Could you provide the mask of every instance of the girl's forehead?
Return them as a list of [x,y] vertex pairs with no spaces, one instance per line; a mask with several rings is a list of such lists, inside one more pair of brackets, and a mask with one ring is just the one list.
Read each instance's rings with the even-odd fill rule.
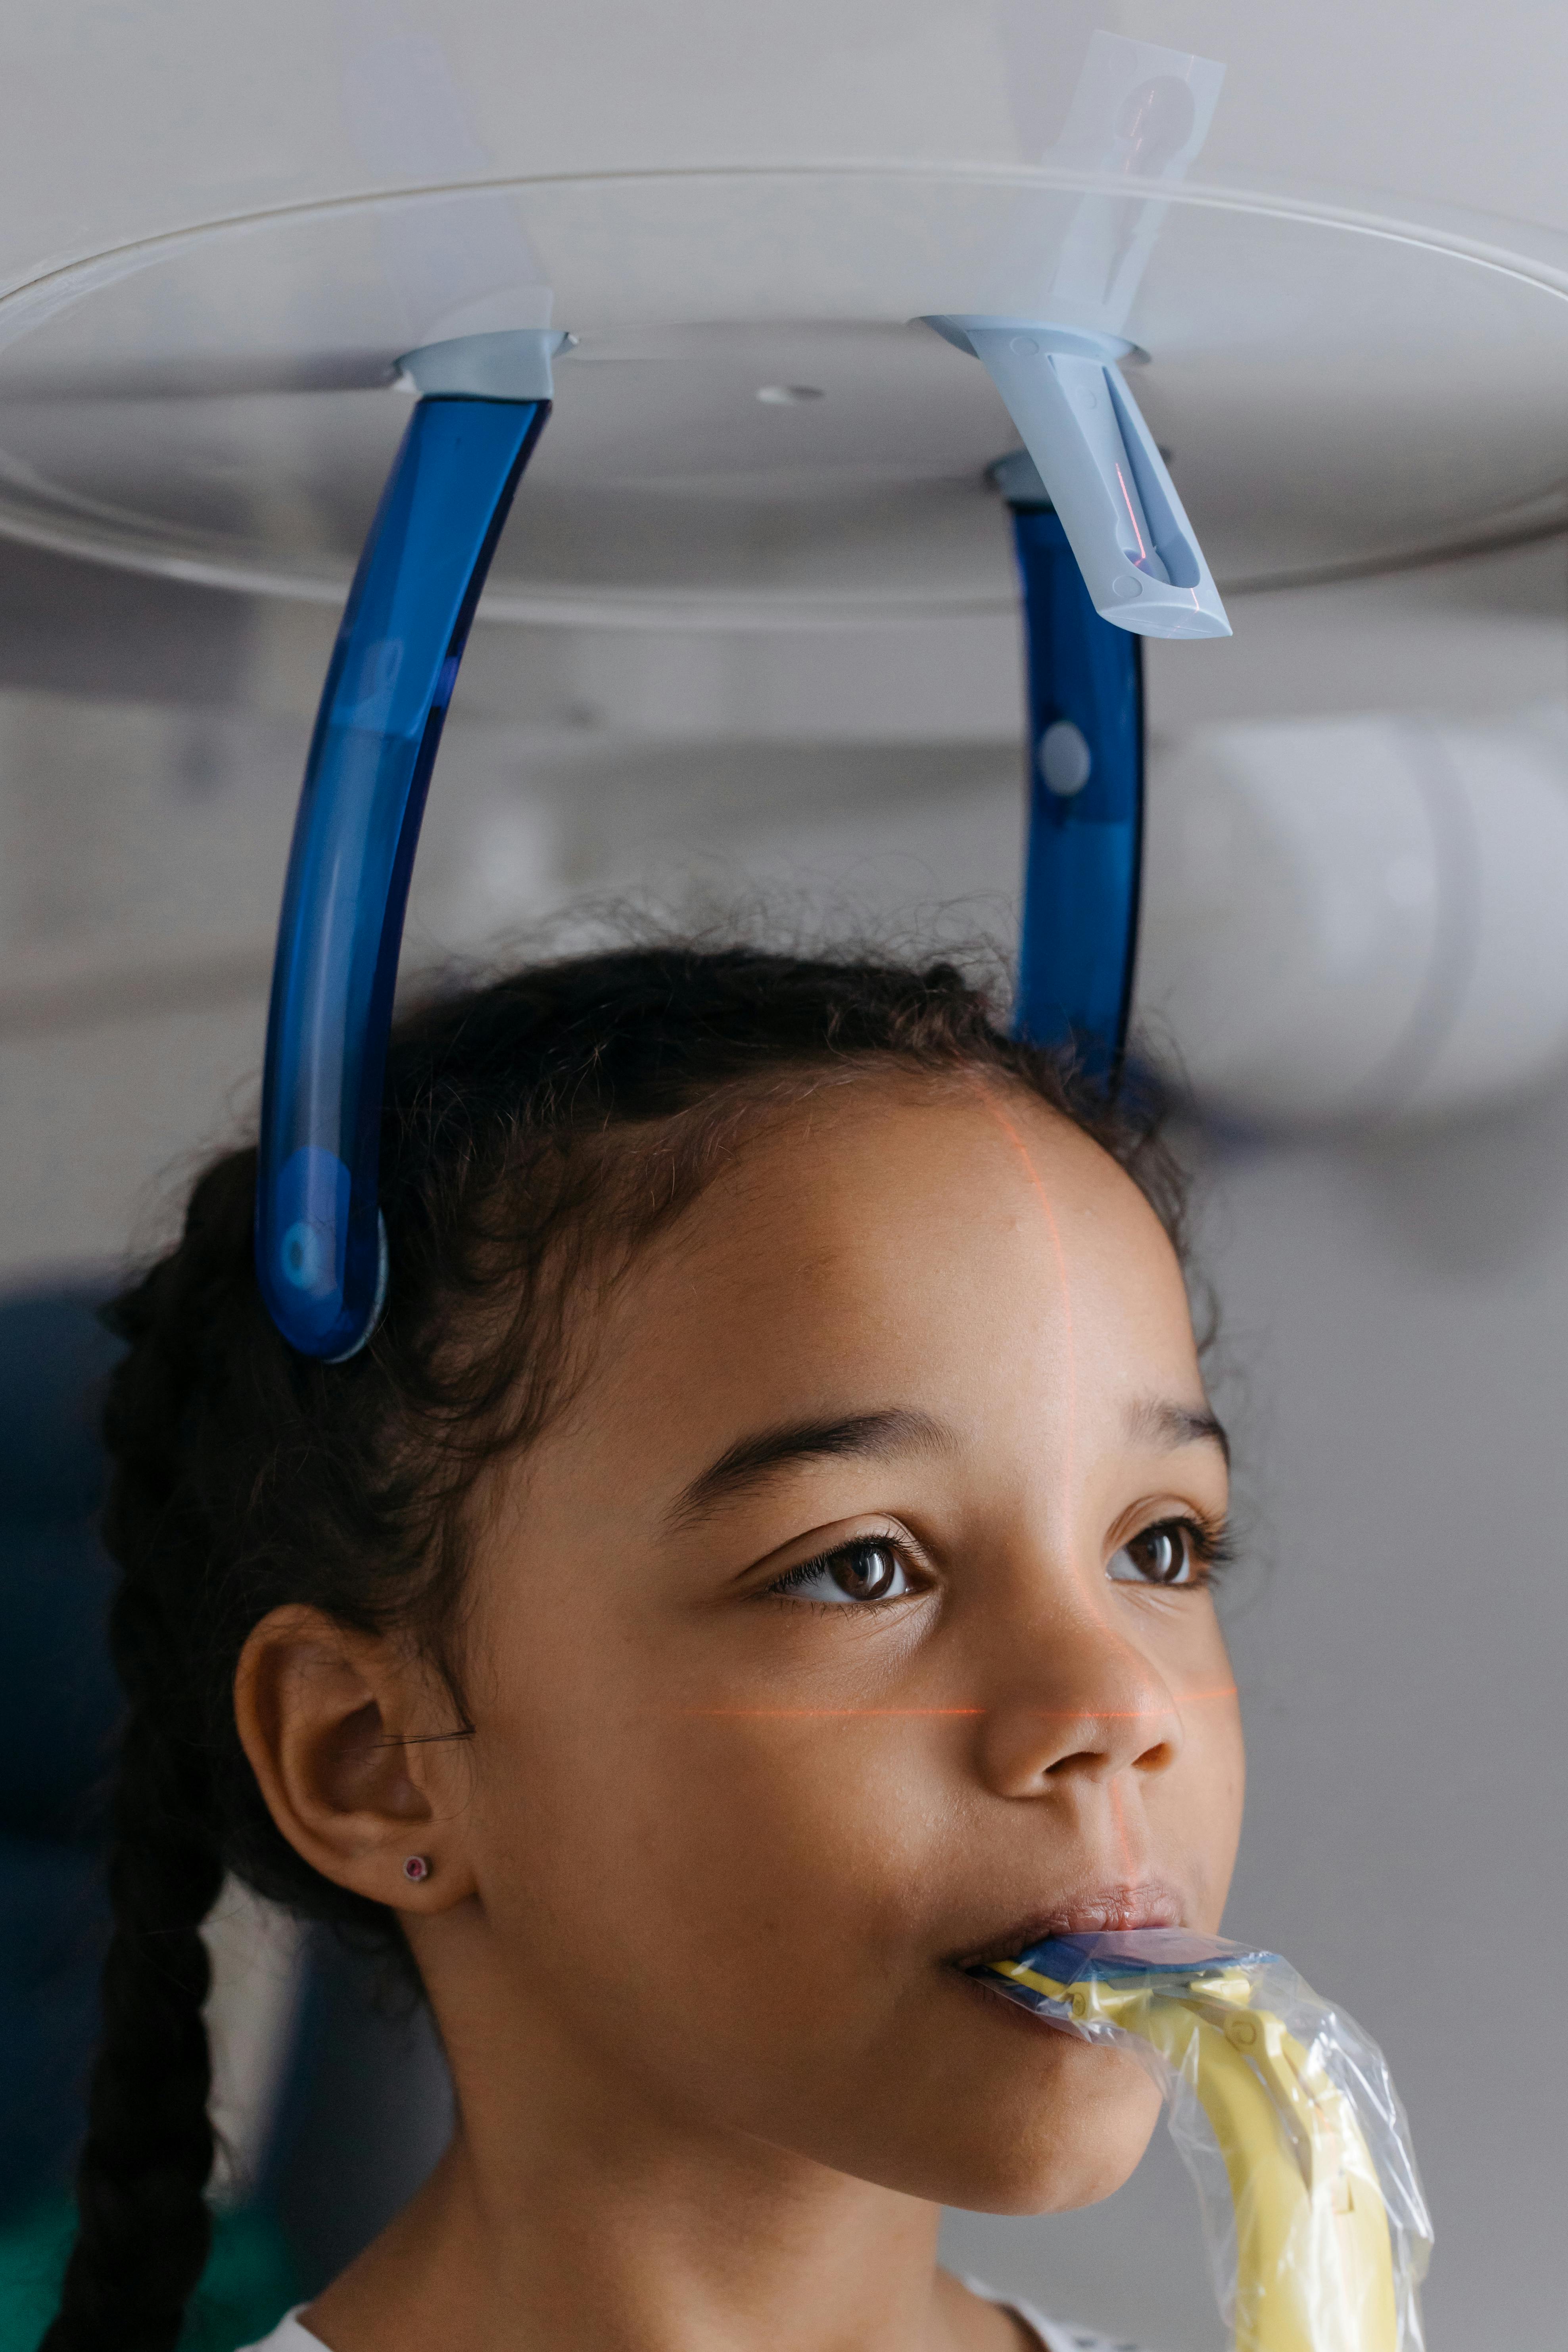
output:
[[1124,1361],[1131,1380],[1150,1354],[1190,1362],[1193,1351],[1184,1283],[1172,1245],[1143,1195],[1107,1153],[1058,1113],[1024,1093],[977,1083],[931,1087],[904,1082],[826,1089],[770,1119],[681,1218],[653,1244],[608,1299],[597,1370],[615,1384],[682,1381],[692,1396],[726,1382],[773,1390],[820,1384],[830,1363],[836,1383],[949,1373],[972,1387],[1018,1375],[1024,1361],[1046,1374],[1070,1343],[1077,1377],[1100,1376]]
[[818,1463],[866,1456],[868,1431],[898,1462],[843,1485],[826,1516],[874,1487],[942,1508],[1069,1507],[1066,1496],[1138,1454],[1137,1416],[1150,1400],[1196,1413],[1205,1401],[1181,1272],[1159,1219],[1107,1154],[1046,1106],[1004,1098],[1000,1121],[984,1097],[844,1091],[779,1121],[602,1294],[572,1401],[501,1485],[510,1509],[525,1515],[538,1556],[586,1540],[602,1559],[685,1558],[689,1496],[705,1493],[717,1465],[800,1452],[802,1432],[817,1433],[807,1451]]
[[976,1079],[939,1085],[898,1079],[825,1093],[792,1107],[751,1139],[668,1236],[666,1262],[697,1279],[709,1261],[732,1274],[734,1261],[810,1263],[825,1249],[871,1270],[889,1250],[910,1271],[918,1261],[994,1255],[999,1247],[1061,1272],[1062,1257],[1124,1264],[1129,1249],[1175,1264],[1170,1242],[1135,1183],[1098,1143],[1037,1097]]

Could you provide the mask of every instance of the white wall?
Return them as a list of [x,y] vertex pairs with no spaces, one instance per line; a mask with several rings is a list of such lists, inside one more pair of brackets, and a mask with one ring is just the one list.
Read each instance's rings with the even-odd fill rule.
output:
[[[1568,1092],[1476,1129],[1405,1142],[1207,1148],[1205,1255],[1226,1308],[1222,1404],[1236,1426],[1251,1544],[1230,1603],[1254,1759],[1251,1811],[1232,1916],[1237,1932],[1278,1945],[1384,2042],[1411,2111],[1440,2233],[1428,2306],[1433,2351],[1536,2352],[1563,2337],[1557,2246],[1568,2078],[1551,1969],[1568,1943],[1561,1685],[1568,1646],[1568,1547],[1558,1497],[1568,1369]],[[910,931],[1010,935],[1018,842],[1016,643],[1005,628],[767,643],[479,635],[435,795],[410,934],[415,959],[529,928],[563,903],[623,891],[692,911],[751,895]],[[274,909],[310,699],[326,652],[321,616],[258,614],[218,704],[206,709],[16,689],[0,694],[0,1279],[117,1260],[164,1229],[171,1187],[202,1146],[230,1134],[253,1106]],[[1550,549],[1408,581],[1246,602],[1234,646],[1160,649],[1150,672],[1157,733],[1214,716],[1423,706],[1461,713],[1568,691],[1563,553]],[[953,2222],[953,2257],[1051,2305],[1184,2352],[1218,2346],[1186,2182],[1163,2148],[1131,2188],[1097,2213],[1053,2223]]]

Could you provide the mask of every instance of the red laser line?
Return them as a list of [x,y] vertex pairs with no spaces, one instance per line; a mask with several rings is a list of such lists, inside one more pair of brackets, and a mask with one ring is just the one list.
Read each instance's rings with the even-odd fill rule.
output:
[[[1048,1231],[1060,1280],[1067,1369],[1067,1426],[1064,1451],[1064,1524],[1070,1554],[1076,1559],[1074,1485],[1078,1418],[1078,1381],[1076,1336],[1069,1277],[1062,1235],[1049,1196],[1024,1139],[1004,1108],[982,1080],[973,1076],[970,1080],[988,1114],[1002,1129],[1021,1160],[1039,1202]],[[1113,1631],[1104,1593],[1096,1591],[1091,1575],[1083,1579],[1084,1594],[1097,1621],[1107,1632]],[[1168,1709],[1128,1710],[1119,1715],[1107,1710],[1083,1710],[1088,1718],[1133,1720]],[[1123,1636],[1117,1635],[1122,1648],[1142,1671],[1150,1664]],[[1063,1711],[1037,1710],[1047,1715]]]
[[1142,531],[1139,527],[1137,514],[1121,469],[1119,465],[1114,469],[1128,513],[1131,529],[1138,544],[1140,559],[1147,560],[1148,551]]
[[1121,1853],[1125,1876],[1130,1884],[1136,1876],[1131,1841],[1128,1832],[1121,1790],[1119,1780],[1113,1775],[1107,1784],[1113,1825]]
[[1117,1710],[1090,1706],[1069,1709],[1029,1708],[1023,1711],[1049,1718],[1096,1721],[1128,1721],[1147,1720],[1179,1710],[1184,1706],[1237,1696],[1237,1687],[1235,1684],[1205,1690],[1173,1694],[1169,1705],[1138,1709]]
[[[1002,1710],[976,1706],[921,1707],[849,1706],[844,1707],[692,1707],[674,1710],[684,1717],[700,1719],[774,1720],[921,1719],[976,1719]],[[1149,1720],[1185,1706],[1237,1696],[1237,1685],[1230,1685],[1173,1695],[1171,1706],[1121,1710],[1089,1707],[1065,1708],[1027,1707],[1012,1710],[1045,1719],[1090,1722]]]
[[979,1707],[780,1707],[685,1708],[678,1711],[685,1717],[707,1719],[812,1719],[889,1718],[973,1718],[984,1716],[988,1710]]
[[1071,1538],[1078,1411],[1077,1350],[1070,1284],[1061,1232],[1043,1181],[1017,1129],[981,1079],[971,1080],[987,1113],[1001,1129],[1023,1163],[1027,1178],[1038,1199],[1055,1257],[1060,1285],[1067,1366],[1067,1425],[1064,1450],[1064,1488],[1069,1543]]

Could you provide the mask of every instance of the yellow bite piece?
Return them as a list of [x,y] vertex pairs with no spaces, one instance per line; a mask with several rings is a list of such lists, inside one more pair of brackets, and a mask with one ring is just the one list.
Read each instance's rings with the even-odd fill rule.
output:
[[1224,2159],[1233,2199],[1237,2241],[1235,2352],[1399,2352],[1391,2231],[1377,2174],[1351,2103],[1274,2013],[1251,2005],[1252,1984],[1242,1968],[1225,1968],[1187,1979],[1133,1976],[1058,1983],[1019,1962],[995,1962],[994,1971],[1060,2005],[1076,2022],[1110,2024],[1152,2047],[1196,2094]]

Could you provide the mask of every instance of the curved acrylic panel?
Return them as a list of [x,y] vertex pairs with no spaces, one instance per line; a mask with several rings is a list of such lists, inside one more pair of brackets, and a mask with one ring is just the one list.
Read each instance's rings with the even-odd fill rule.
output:
[[309,756],[280,918],[266,1060],[257,1212],[257,1265],[265,1302],[284,1337],[302,1353],[330,1361],[353,1352],[374,1327],[384,1278],[376,1193],[382,1079],[408,884],[431,768],[474,609],[517,483],[549,413],[549,403],[431,397],[416,407],[362,556],[331,659]]
[[1142,712],[1139,639],[1097,614],[1061,521],[1053,511],[1021,508],[1013,510],[1016,546],[1024,585],[1030,704],[1030,813],[1016,1022],[1019,1033],[1039,1044],[1075,1043],[1086,1069],[1113,1081],[1127,1029],[1137,930],[1142,805]]

